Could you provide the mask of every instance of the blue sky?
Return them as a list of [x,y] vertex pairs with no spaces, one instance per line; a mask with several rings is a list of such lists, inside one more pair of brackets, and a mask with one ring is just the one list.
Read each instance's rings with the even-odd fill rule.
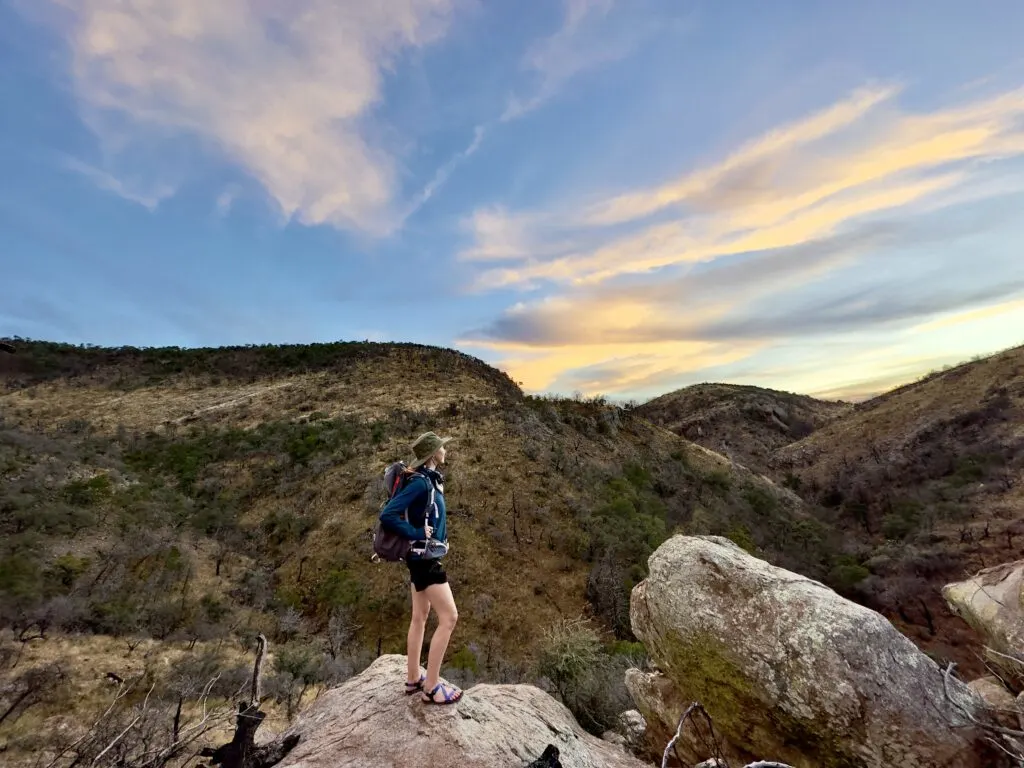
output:
[[649,0],[380,0],[294,0],[286,4],[243,0],[0,0],[0,258],[6,290],[0,306],[0,334],[107,345],[212,345],[364,339],[412,341],[459,348],[506,369],[528,389],[642,399],[701,380],[751,383],[832,397],[861,398],[945,364],[1024,341],[1024,5],[1014,0],[970,4],[941,0],[853,3]]

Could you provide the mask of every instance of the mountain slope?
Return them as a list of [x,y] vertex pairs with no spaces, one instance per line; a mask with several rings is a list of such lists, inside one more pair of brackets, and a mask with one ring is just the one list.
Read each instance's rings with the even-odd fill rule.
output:
[[812,397],[756,387],[724,384],[700,384],[662,395],[637,407],[637,411],[646,418],[686,438],[720,453],[757,472],[766,472],[773,451],[803,437],[851,410],[850,404],[818,400]]
[[[1024,346],[936,373],[863,403],[802,440],[779,449],[772,458],[772,471],[811,502],[833,509],[837,525],[856,542],[864,579],[858,587],[862,600],[884,612],[925,645],[944,639],[949,643],[967,644],[971,641],[962,624],[951,616],[937,593],[942,584],[962,578],[977,569],[1017,558],[1024,541]],[[941,652],[955,657],[958,648],[947,646]]]
[[[674,530],[723,534],[781,565],[823,578],[832,570],[837,543],[795,495],[627,411],[596,401],[526,398],[505,374],[457,352],[409,345],[346,344],[204,350],[105,350],[15,340],[16,360],[4,364],[0,414],[0,659],[19,657],[19,637],[54,646],[53,657],[80,658],[67,647],[96,636],[121,637],[129,648],[141,638],[185,656],[245,644],[263,631],[279,650],[269,688],[289,712],[311,685],[333,681],[382,652],[402,652],[408,616],[408,590],[402,566],[369,563],[370,536],[381,498],[380,475],[387,462],[407,456],[410,442],[426,428],[455,436],[446,473],[452,547],[447,565],[461,612],[446,672],[461,680],[515,681],[530,677],[547,626],[586,613],[612,638],[628,639],[628,590],[644,575],[646,556]],[[88,654],[88,663],[70,665],[70,680],[16,725],[25,735],[51,715],[72,726],[103,702],[95,670],[123,670],[130,659]]]

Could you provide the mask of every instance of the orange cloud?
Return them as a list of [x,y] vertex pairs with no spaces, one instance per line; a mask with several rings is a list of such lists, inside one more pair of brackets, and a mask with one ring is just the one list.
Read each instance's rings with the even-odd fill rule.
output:
[[966,311],[949,314],[915,326],[912,331],[916,333],[927,332],[950,327],[968,324],[997,317],[1002,315],[1024,310],[1024,299],[1017,299]]
[[[896,93],[891,89],[865,90],[823,112],[774,131],[719,162],[652,189],[624,194],[556,217],[539,213],[513,213],[506,228],[497,212],[487,219],[487,227],[473,227],[477,242],[463,254],[468,258],[498,252],[518,263],[486,269],[477,278],[476,287],[483,289],[550,282],[569,284],[598,283],[626,273],[640,273],[666,266],[710,260],[726,255],[800,244],[835,232],[846,223],[866,215],[894,211],[913,204],[925,204],[942,192],[969,184],[975,177],[976,161],[991,161],[1024,154],[1024,91],[1015,91],[969,104],[925,114],[905,114],[888,105]],[[512,228],[518,242],[532,245],[518,250],[496,247]],[[644,223],[649,214],[675,212],[672,220]],[[626,235],[618,231],[626,222],[639,229]]]

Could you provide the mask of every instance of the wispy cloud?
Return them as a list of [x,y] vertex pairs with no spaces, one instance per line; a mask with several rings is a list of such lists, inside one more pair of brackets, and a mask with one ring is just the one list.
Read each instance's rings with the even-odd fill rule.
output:
[[135,134],[193,135],[237,164],[263,186],[285,216],[309,224],[324,224],[371,233],[385,233],[397,225],[395,167],[388,150],[374,141],[373,111],[381,98],[383,73],[405,49],[427,45],[442,36],[456,0],[301,0],[273,4],[258,0],[51,0],[65,6],[61,24],[71,49],[74,85],[87,121],[100,135],[130,141]]
[[[578,203],[556,202],[552,211],[481,209],[465,222],[474,240],[460,255],[480,266],[475,288],[550,289],[547,296],[513,305],[488,326],[466,334],[463,343],[489,349],[520,379],[537,389],[576,387],[609,393],[634,391],[691,370],[745,358],[782,340],[844,334],[895,325],[903,329],[950,311],[981,311],[994,302],[1014,301],[1024,290],[1024,283],[981,274],[951,284],[948,276],[964,270],[947,251],[909,287],[885,278],[884,255],[929,245],[947,247],[958,238],[984,230],[994,222],[976,218],[944,222],[941,209],[1020,189],[993,181],[995,163],[1024,156],[1024,92],[1010,92],[922,114],[899,109],[895,88],[873,87],[858,91],[832,106],[761,136],[726,156],[659,185]],[[850,272],[862,260],[874,273]],[[845,282],[829,278],[844,269]]]
[[[648,190],[633,191],[562,212],[557,219],[530,212],[511,212],[520,221],[536,220],[556,228],[546,240],[560,240],[564,247],[547,252],[524,254],[518,264],[484,269],[477,282],[481,288],[535,284],[539,281],[574,284],[603,281],[624,273],[641,273],[673,265],[706,261],[730,254],[784,247],[830,235],[847,222],[922,202],[971,181],[982,162],[1024,155],[1024,91],[1015,91],[962,106],[921,114],[905,113],[893,107],[883,108],[894,95],[892,88],[859,91],[839,104],[760,138],[725,159]],[[470,259],[496,251],[492,238],[505,230],[492,215],[463,254]],[[600,231],[604,242],[597,248],[586,245]],[[519,237],[528,241],[532,235],[520,232]]]
[[595,30],[612,9],[615,0],[564,0],[564,16],[562,26],[554,33],[532,45],[523,58],[522,67],[536,78],[536,83],[525,93],[511,96],[501,117],[502,122],[518,119],[542,106],[561,91],[573,77],[626,57],[637,43],[637,38],[620,32],[615,35],[595,34]]
[[403,220],[409,217],[434,196],[437,191],[444,185],[459,166],[479,150],[487,130],[483,125],[479,125],[474,128],[472,140],[465,149],[455,154],[437,170],[431,180],[411,201],[402,216]]
[[65,167],[88,178],[98,187],[144,207],[151,211],[155,211],[162,201],[174,195],[176,189],[174,185],[164,182],[150,182],[133,179],[123,178],[74,158],[66,158],[63,163]]
[[227,216],[231,211],[239,191],[232,185],[225,189],[218,195],[215,205],[215,212],[218,217],[223,218]]

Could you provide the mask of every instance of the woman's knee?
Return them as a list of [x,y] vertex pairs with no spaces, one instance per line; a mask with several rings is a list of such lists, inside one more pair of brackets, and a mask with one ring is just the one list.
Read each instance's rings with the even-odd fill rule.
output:
[[446,611],[442,614],[439,614],[438,619],[439,623],[447,627],[452,628],[455,626],[458,620],[458,612],[454,605],[450,611]]
[[416,627],[425,627],[429,615],[429,611],[420,612],[414,611],[411,618],[411,624]]

